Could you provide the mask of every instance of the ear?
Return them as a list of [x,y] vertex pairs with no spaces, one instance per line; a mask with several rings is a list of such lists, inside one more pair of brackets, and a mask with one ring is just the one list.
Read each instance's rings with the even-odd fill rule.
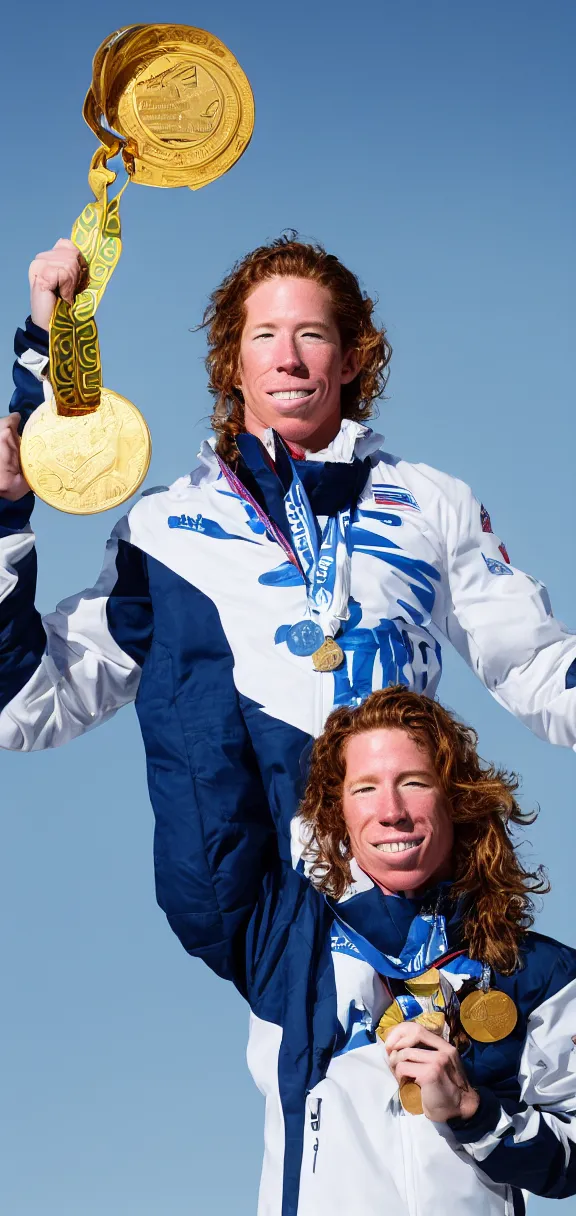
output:
[[341,384],[349,384],[358,374],[360,367],[357,348],[352,348],[344,354],[343,359],[341,373]]

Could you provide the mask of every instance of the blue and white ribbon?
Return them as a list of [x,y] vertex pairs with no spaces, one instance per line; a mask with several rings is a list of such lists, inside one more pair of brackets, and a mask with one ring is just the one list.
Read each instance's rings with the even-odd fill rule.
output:
[[285,496],[286,513],[295,551],[307,584],[308,611],[311,617],[321,628],[324,636],[334,637],[340,627],[341,622],[349,618],[351,550],[350,530],[351,514],[349,507],[327,519],[320,539],[318,523],[311,508],[304,486],[292,461],[292,483]]

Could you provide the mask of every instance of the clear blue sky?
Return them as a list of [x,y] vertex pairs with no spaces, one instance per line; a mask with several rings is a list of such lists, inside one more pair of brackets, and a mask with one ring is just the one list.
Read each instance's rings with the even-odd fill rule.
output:
[[[202,362],[203,337],[192,333],[210,290],[239,255],[289,225],[323,240],[377,293],[394,349],[389,394],[378,421],[391,450],[461,476],[486,503],[515,563],[547,582],[557,614],[576,626],[574,563],[574,44],[576,11],[570,0],[422,0],[270,4],[259,0],[158,4],[103,0],[94,5],[30,2],[3,15],[3,206],[1,354],[5,401],[10,396],[11,332],[27,313],[27,264],[34,254],[65,234],[88,198],[86,175],[94,140],[80,116],[93,53],[106,34],[127,23],[167,19],[208,28],[232,47],[253,84],[257,109],[255,138],[230,175],[198,193],[129,188],[123,202],[125,251],[99,314],[105,382],[138,403],[153,430],[154,454],[148,485],[164,484],[193,466],[210,407]],[[185,955],[154,903],[151,818],[136,716],[127,708],[114,721],[58,753],[2,756],[0,923],[3,993],[0,1020],[1,1213],[16,1216],[254,1216],[261,1153],[262,1104],[244,1065],[247,1011],[233,991]],[[541,819],[529,832],[531,854],[547,866],[554,886],[539,919],[540,929],[573,941],[575,756],[540,742],[495,704],[457,658],[447,655],[441,697],[479,728],[482,753],[522,772],[525,807],[542,804]],[[94,582],[113,513],[82,520],[38,506],[35,515],[40,551],[39,606],[48,611],[59,598]],[[551,1206],[535,1200],[532,1216]]]

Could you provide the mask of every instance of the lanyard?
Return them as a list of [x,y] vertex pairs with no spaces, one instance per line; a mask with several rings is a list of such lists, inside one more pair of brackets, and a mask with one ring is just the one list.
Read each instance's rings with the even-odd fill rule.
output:
[[334,637],[340,626],[341,621],[349,618],[351,538],[350,528],[351,511],[347,508],[328,518],[319,544],[317,523],[302,481],[292,460],[289,456],[292,473],[292,482],[285,496],[286,514],[298,560],[306,581],[309,614],[320,626],[325,637]]
[[246,488],[241,481],[217,453],[214,453],[222,474],[233,492],[249,504],[253,509],[266,530],[280,546],[290,562],[298,568],[299,564],[289,543],[277,525],[272,521]]

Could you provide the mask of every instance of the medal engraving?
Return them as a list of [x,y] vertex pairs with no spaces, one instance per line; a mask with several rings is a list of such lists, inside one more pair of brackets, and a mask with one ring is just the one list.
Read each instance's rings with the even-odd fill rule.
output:
[[483,1043],[497,1042],[507,1037],[515,1028],[518,1016],[517,1009],[512,999],[506,993],[493,989],[486,991],[476,990],[464,998],[460,1007],[460,1020],[463,1028],[470,1038]]
[[129,26],[104,41],[94,59],[93,80],[83,108],[85,119],[102,141],[106,142],[106,127],[111,127],[121,135],[123,160],[133,182],[165,188],[187,186],[196,190],[229,170],[248,145],[254,125],[254,102],[249,82],[230,50],[214,36],[193,27],[162,24],[151,26]]

